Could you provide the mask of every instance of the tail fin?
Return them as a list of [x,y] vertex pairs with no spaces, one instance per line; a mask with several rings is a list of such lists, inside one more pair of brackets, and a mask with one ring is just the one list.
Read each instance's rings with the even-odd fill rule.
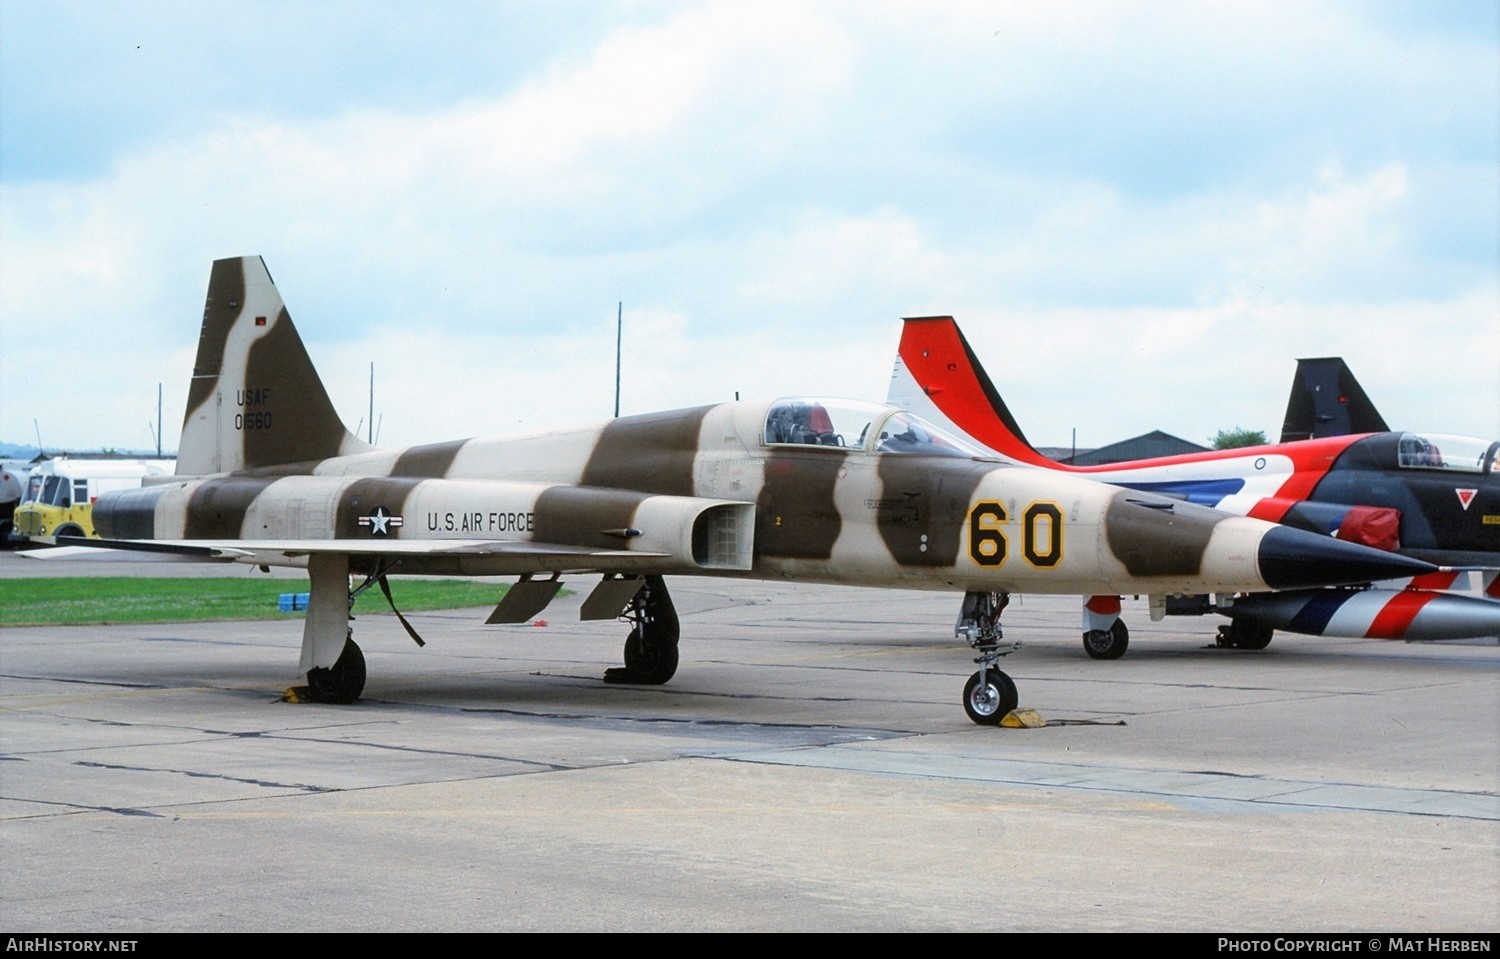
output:
[[372,448],[348,432],[338,416],[260,256],[216,260],[213,264],[177,463],[178,475],[204,475],[319,460]]
[[1039,466],[1056,465],[1032,447],[973,352],[952,316],[906,318],[887,402],[907,409],[968,436],[1008,459]]
[[1347,435],[1354,433],[1388,432],[1389,428],[1341,357],[1299,359],[1289,399],[1280,442]]

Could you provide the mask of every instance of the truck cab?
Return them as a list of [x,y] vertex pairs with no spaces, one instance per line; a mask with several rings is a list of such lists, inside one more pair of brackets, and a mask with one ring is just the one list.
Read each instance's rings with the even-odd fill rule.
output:
[[23,540],[32,536],[64,536],[93,537],[97,535],[92,522],[93,504],[101,493],[139,487],[145,478],[170,474],[173,465],[170,461],[152,460],[95,460],[58,457],[42,462],[33,468],[13,517],[12,539]]

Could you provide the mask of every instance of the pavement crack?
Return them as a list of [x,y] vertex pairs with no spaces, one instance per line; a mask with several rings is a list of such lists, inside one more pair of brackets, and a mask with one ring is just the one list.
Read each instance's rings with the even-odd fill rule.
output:
[[339,791],[331,788],[301,783],[288,783],[222,774],[205,773],[200,771],[162,767],[136,766],[89,761],[76,761],[73,765],[84,768],[106,769],[114,771],[139,772],[158,774],[166,773],[183,776],[187,778],[222,781],[273,789],[291,789],[306,793],[323,793]]

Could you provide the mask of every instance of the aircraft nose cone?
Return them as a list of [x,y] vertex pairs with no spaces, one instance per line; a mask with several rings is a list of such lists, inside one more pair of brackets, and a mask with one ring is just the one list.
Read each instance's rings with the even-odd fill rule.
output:
[[1436,567],[1423,561],[1287,527],[1279,526],[1267,532],[1260,542],[1257,558],[1262,579],[1273,589],[1278,590],[1363,583],[1417,576],[1435,571]]

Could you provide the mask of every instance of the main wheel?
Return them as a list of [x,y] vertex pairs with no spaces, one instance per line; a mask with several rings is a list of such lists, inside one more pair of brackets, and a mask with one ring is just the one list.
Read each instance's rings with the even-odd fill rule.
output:
[[1090,630],[1083,633],[1083,645],[1089,657],[1100,660],[1113,660],[1122,657],[1128,648],[1129,635],[1127,627],[1123,620],[1117,619],[1108,630]]
[[998,725],[1004,717],[1018,706],[1018,693],[1015,685],[1008,675],[997,669],[987,669],[982,683],[980,671],[973,674],[965,684],[963,699],[965,711],[974,723],[984,725]]
[[1270,627],[1236,620],[1226,625],[1220,626],[1216,644],[1222,647],[1250,650],[1260,650],[1266,648],[1273,638],[1274,630]]
[[678,643],[642,637],[642,629],[638,627],[631,632],[624,646],[624,665],[630,682],[652,685],[664,684],[672,678],[679,663]]
[[332,667],[311,669],[306,675],[314,702],[343,705],[351,703],[359,698],[366,680],[366,664],[361,649],[352,639],[348,639],[338,660]]
[[1261,650],[1267,647],[1272,640],[1274,630],[1269,627],[1258,627],[1241,638],[1238,645],[1239,648],[1249,650]]

